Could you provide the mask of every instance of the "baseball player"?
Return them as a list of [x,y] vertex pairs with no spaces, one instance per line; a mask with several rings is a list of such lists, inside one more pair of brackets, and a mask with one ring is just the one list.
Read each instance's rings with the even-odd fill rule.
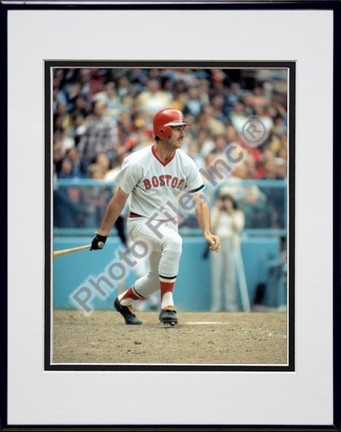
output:
[[161,310],[158,318],[161,323],[174,325],[178,322],[173,297],[173,291],[177,276],[182,249],[182,239],[178,232],[178,219],[179,201],[180,197],[188,197],[183,201],[188,206],[189,193],[196,212],[197,219],[205,238],[210,245],[210,251],[218,252],[220,247],[219,237],[211,233],[209,208],[203,193],[204,185],[197,166],[189,156],[180,150],[185,136],[185,127],[190,125],[185,122],[181,111],[174,109],[165,109],[155,114],[153,121],[155,143],[133,153],[126,157],[122,164],[121,170],[116,179],[118,187],[107,208],[101,225],[92,241],[91,250],[101,249],[104,245],[111,229],[129,197],[130,211],[127,224],[128,233],[133,242],[142,241],[147,246],[149,266],[147,274],[137,279],[133,285],[117,297],[114,303],[115,309],[121,314],[128,325],[142,324],[134,313],[132,305],[134,301],[144,299],[160,289]]

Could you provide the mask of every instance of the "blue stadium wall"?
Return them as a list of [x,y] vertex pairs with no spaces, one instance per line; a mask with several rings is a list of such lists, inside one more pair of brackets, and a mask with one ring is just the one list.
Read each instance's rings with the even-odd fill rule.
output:
[[[99,310],[112,309],[112,303],[118,292],[121,283],[121,287],[127,287],[135,280],[135,275],[132,270],[124,272],[120,266],[112,267],[116,275],[124,273],[124,282],[119,282],[109,276],[107,270],[113,263],[119,262],[116,254],[117,250],[121,246],[118,239],[108,239],[106,246],[102,251],[82,251],[53,259],[51,270],[51,288],[54,308],[63,309],[80,309],[79,302],[72,299],[73,296],[81,300],[92,310]],[[286,284],[278,282],[278,264],[281,260],[280,251],[280,241],[278,236],[257,236],[244,238],[241,243],[241,248],[247,285],[251,306],[253,306],[256,294],[263,293],[257,303],[268,307],[277,308],[286,304]],[[210,260],[203,257],[205,246],[203,237],[184,237],[183,250],[180,266],[180,270],[174,294],[176,304],[178,311],[209,311],[211,302],[210,281]],[[55,236],[53,244],[54,250],[64,249],[84,244],[90,240],[81,236]],[[242,309],[241,297],[239,303]]]

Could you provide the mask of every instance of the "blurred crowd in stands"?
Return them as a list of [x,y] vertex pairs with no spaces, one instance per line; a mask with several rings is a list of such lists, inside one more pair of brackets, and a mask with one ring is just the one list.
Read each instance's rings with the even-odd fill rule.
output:
[[[240,180],[253,179],[284,180],[287,174],[287,71],[275,69],[242,69],[120,68],[53,68],[53,163],[55,179],[68,179],[77,178],[114,180],[124,157],[131,152],[153,143],[152,118],[157,111],[169,107],[182,110],[191,127],[187,128],[183,148],[195,161],[199,168],[208,169],[218,158],[223,157],[229,146],[238,145],[243,149],[243,159],[234,165],[228,175],[231,179]],[[282,228],[285,196],[282,189],[275,188],[265,189],[250,186],[248,194],[244,192],[239,198],[236,190],[231,191],[245,209],[249,203],[253,210],[246,219],[246,226]],[[74,211],[85,202],[88,210],[80,222],[72,222],[78,226],[91,226],[97,226],[99,207],[104,208],[110,194],[100,194],[94,188],[85,192],[80,188],[69,188],[64,191],[60,187],[56,199],[60,205],[71,202]],[[243,127],[251,116],[258,116],[266,130],[266,140],[257,146],[249,146],[242,135]],[[264,214],[265,207],[270,209],[266,221]],[[259,203],[261,218],[256,214]]]

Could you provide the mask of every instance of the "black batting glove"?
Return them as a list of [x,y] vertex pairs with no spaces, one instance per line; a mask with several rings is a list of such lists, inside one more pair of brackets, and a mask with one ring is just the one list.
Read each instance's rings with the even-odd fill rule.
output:
[[93,239],[91,245],[90,250],[96,250],[101,249],[103,248],[105,243],[107,239],[107,236],[104,236],[97,234],[96,235]]

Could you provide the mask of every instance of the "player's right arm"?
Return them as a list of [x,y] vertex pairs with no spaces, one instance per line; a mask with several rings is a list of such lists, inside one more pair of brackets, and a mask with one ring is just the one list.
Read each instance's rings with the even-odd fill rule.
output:
[[101,225],[97,233],[104,236],[108,236],[110,231],[123,209],[128,198],[128,195],[122,191],[121,187],[118,187],[114,195],[110,201],[108,205]]
[[116,178],[118,186],[106,209],[104,217],[100,227],[92,243],[90,250],[103,248],[110,231],[121,213],[131,192],[138,183],[143,174],[143,168],[140,163],[132,161],[131,155],[124,159],[119,173]]
[[95,236],[92,242],[91,250],[102,249],[107,238],[114,224],[121,213],[127,200],[129,195],[124,192],[119,186],[114,195],[110,201],[108,205],[102,222],[100,227]]

